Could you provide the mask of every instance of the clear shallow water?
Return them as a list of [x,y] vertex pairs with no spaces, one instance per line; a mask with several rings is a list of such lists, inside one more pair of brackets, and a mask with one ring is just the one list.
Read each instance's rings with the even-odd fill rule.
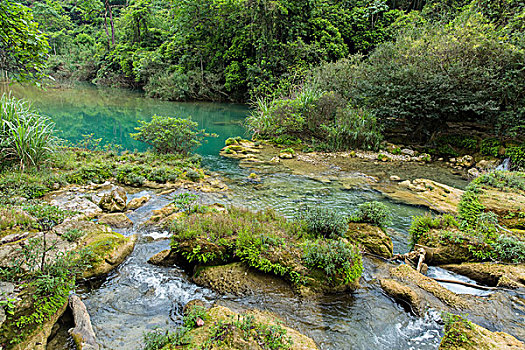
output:
[[[140,349],[143,332],[159,327],[167,329],[180,324],[183,305],[191,299],[217,300],[233,309],[260,308],[275,312],[291,326],[312,337],[324,349],[436,349],[439,345],[441,327],[432,316],[425,318],[412,317],[378,290],[367,283],[373,278],[366,270],[362,282],[363,288],[353,294],[329,296],[315,302],[302,300],[293,295],[278,291],[240,298],[219,296],[190,282],[184,272],[177,269],[156,267],[145,263],[152,255],[170,246],[167,240],[152,241],[146,238],[163,234],[132,231],[123,234],[139,233],[139,242],[131,256],[102,282],[91,288],[79,291],[91,315],[96,334],[105,349]],[[148,120],[154,114],[185,117],[190,116],[209,132],[218,133],[219,137],[202,146],[198,151],[204,158],[204,165],[223,176],[231,190],[228,194],[201,195],[203,201],[240,205],[256,210],[270,207],[287,216],[293,216],[301,204],[324,206],[350,214],[360,203],[371,200],[381,200],[393,211],[392,236],[396,253],[407,251],[407,230],[413,215],[421,215],[426,210],[385,200],[379,193],[365,188],[345,190],[336,182],[327,184],[304,177],[281,173],[261,174],[262,183],[255,184],[247,180],[250,170],[240,168],[236,161],[217,156],[226,138],[244,134],[245,130],[239,125],[249,110],[244,106],[207,103],[174,103],[143,98],[140,94],[122,90],[85,88],[43,91],[13,86],[14,95],[32,100],[35,107],[55,121],[64,138],[76,143],[85,134],[94,133],[94,138],[103,138],[102,144],[109,142],[122,145],[126,149],[144,150],[145,146],[128,137],[140,120]],[[168,202],[167,198],[156,197],[129,217],[137,224],[146,220],[151,210],[160,208]]]

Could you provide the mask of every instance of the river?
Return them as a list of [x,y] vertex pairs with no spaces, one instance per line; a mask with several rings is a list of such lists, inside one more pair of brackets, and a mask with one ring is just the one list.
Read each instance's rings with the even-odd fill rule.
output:
[[[181,323],[182,306],[194,298],[217,302],[237,310],[245,308],[259,308],[276,313],[290,326],[311,337],[325,350],[354,349],[438,349],[443,328],[434,312],[423,318],[413,317],[372,284],[371,267],[366,265],[360,289],[354,293],[328,296],[315,301],[309,301],[275,290],[245,297],[222,296],[192,283],[184,272],[178,269],[157,267],[146,263],[148,258],[169,246],[168,239],[151,239],[163,234],[133,230],[121,232],[127,235],[137,233],[140,238],[134,252],[122,265],[103,280],[76,290],[87,306],[98,339],[105,349],[140,349],[143,333],[158,327],[165,329],[173,328]],[[405,252],[407,248],[407,232],[412,216],[424,214],[426,209],[390,202],[379,193],[365,187],[348,190],[335,183],[326,183],[284,172],[269,172],[261,175],[263,184],[255,185],[246,179],[251,170],[240,168],[236,160],[221,158],[218,154],[228,137],[247,134],[241,123],[250,110],[242,105],[207,103],[175,103],[145,98],[139,93],[115,89],[98,89],[84,85],[73,89],[51,89],[44,91],[31,87],[12,86],[13,95],[31,100],[36,109],[52,118],[61,136],[73,144],[81,141],[84,135],[93,134],[93,138],[102,138],[101,145],[108,143],[119,145],[124,149],[143,151],[146,146],[128,137],[141,120],[148,120],[155,114],[168,116],[191,117],[209,132],[219,134],[196,151],[203,157],[203,165],[211,171],[218,172],[231,189],[230,193],[202,196],[201,201],[240,205],[255,209],[271,207],[291,218],[302,203],[324,206],[349,214],[362,202],[376,200],[384,202],[393,213],[392,232],[395,252]],[[137,228],[146,220],[153,209],[157,209],[168,203],[168,198],[151,194],[153,199],[130,216]],[[66,337],[54,342],[50,349],[64,349],[72,344]]]

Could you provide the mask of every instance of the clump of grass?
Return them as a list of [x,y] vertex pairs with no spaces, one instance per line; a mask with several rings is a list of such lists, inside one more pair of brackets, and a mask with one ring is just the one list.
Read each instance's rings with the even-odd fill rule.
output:
[[54,124],[48,117],[38,114],[32,110],[30,104],[26,101],[18,99],[9,95],[3,94],[0,98],[0,159],[3,166],[15,164],[22,169],[33,166],[38,167],[47,160],[57,147],[58,139],[55,135]]

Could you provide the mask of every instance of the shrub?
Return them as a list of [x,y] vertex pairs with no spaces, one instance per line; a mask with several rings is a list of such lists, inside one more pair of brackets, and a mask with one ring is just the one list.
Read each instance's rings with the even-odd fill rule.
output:
[[499,259],[503,261],[507,261],[515,263],[521,263],[525,262],[525,242],[519,240],[513,237],[504,236],[500,236],[492,245]]
[[426,215],[413,217],[412,223],[409,229],[409,241],[411,249],[417,244],[421,241],[423,241],[426,239],[426,235],[431,229],[446,228],[453,228],[458,226],[456,219],[452,215],[446,214],[440,217],[434,218],[431,215],[427,214]]
[[131,137],[139,141],[145,142],[154,148],[156,152],[161,154],[176,153],[185,155],[189,153],[195,148],[201,145],[201,142],[207,134],[202,130],[197,129],[198,124],[190,119],[175,118],[169,117],[165,117],[154,115],[150,122],[138,121],[141,125],[135,129],[139,132],[130,135]]
[[332,284],[339,285],[355,282],[362,275],[362,265],[361,256],[357,248],[352,244],[339,240],[324,242],[318,240],[314,243],[309,241],[306,245],[303,259],[305,264],[308,268],[315,269],[320,269],[324,271]]
[[509,158],[514,169],[519,170],[525,171],[525,144],[520,145],[522,146],[515,146],[507,147],[505,154],[505,156]]
[[463,229],[476,226],[477,221],[479,215],[483,212],[484,208],[483,204],[479,200],[477,193],[471,190],[467,190],[462,196],[460,201],[458,205],[458,210],[459,218],[461,222]]
[[373,114],[369,111],[365,109],[356,109],[351,107],[347,107],[337,112],[335,121],[329,125],[324,124],[321,126],[327,134],[325,138],[328,145],[331,150],[338,151],[346,150],[354,148],[374,150],[378,150],[380,144],[383,139],[382,128]]
[[32,111],[28,102],[14,98],[9,95],[3,94],[0,98],[0,159],[2,165],[17,164],[22,168],[33,166],[39,166],[46,161],[55,150],[59,139],[55,136],[54,123],[48,118]]
[[354,222],[370,223],[370,224],[382,227],[383,228],[390,224],[391,220],[391,216],[388,209],[386,205],[382,203],[377,201],[371,202],[366,202],[359,205],[357,211],[351,216],[350,220]]
[[348,219],[342,214],[330,208],[312,207],[306,206],[300,209],[298,217],[304,225],[307,232],[315,237],[323,237],[327,238],[334,237],[342,237],[348,229]]

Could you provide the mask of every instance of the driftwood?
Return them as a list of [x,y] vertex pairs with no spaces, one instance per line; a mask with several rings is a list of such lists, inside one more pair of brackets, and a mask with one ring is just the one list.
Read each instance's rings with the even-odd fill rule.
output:
[[71,295],[69,298],[69,306],[72,311],[74,319],[75,327],[68,331],[74,340],[78,350],[99,350],[100,348],[96,340],[96,337],[92,327],[89,314],[84,304],[79,297],[75,295]]

